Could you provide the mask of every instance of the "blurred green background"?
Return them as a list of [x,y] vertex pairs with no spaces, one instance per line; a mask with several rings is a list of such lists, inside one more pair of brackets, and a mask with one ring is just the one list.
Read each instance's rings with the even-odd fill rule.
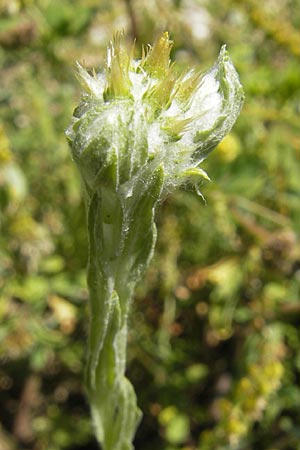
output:
[[156,254],[145,279],[137,291],[130,324],[128,375],[135,387],[144,416],[135,440],[135,450],[300,450],[300,239],[300,0],[138,0],[0,0],[0,6],[0,323],[0,450],[96,450],[97,446],[92,433],[88,409],[82,385],[87,327],[87,292],[85,278],[87,247],[84,207],[79,176],[71,160],[64,133],[80,94],[74,74],[75,61],[79,60],[89,67],[103,67],[106,47],[114,32],[123,28],[129,43],[135,37],[137,55],[143,43],[151,43],[158,33],[167,29],[175,43],[172,54],[179,67],[196,66],[204,70],[213,63],[222,44],[226,43],[245,89],[246,99],[242,113],[231,133],[209,157],[203,166],[214,182],[201,186],[207,205],[189,188],[177,192],[163,203],[157,218],[159,235]]

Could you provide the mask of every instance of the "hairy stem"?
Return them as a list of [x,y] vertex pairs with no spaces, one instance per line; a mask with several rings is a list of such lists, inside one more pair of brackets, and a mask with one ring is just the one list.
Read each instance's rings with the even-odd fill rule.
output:
[[89,255],[88,276],[88,286],[90,294],[90,320],[86,382],[96,435],[104,450],[131,450],[135,431],[141,417],[141,413],[137,406],[136,397],[133,387],[125,376],[126,360],[127,325],[128,315],[135,286],[146,269],[152,256],[156,238],[156,229],[154,223],[154,208],[160,193],[161,183],[158,179],[160,171],[153,175],[153,182],[144,194],[137,188],[137,193],[126,200],[126,209],[121,203],[120,196],[109,187],[101,187],[93,193],[88,208]]

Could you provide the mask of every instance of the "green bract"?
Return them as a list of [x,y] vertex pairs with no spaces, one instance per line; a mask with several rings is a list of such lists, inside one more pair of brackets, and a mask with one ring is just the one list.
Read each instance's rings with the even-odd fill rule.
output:
[[125,376],[127,320],[134,289],[151,259],[156,239],[156,230],[154,220],[155,206],[162,197],[176,187],[188,181],[197,187],[199,179],[208,176],[199,166],[206,156],[230,130],[239,114],[243,100],[243,91],[236,72],[225,48],[221,49],[218,61],[203,77],[192,69],[177,77],[174,66],[170,64],[170,52],[172,44],[166,32],[143,55],[140,60],[134,60],[124,47],[121,35],[117,35],[108,49],[106,69],[98,74],[91,75],[78,64],[78,75],[84,90],[82,101],[76,109],[72,122],[66,133],[71,146],[72,154],[81,174],[85,188],[88,216],[89,249],[88,284],[90,295],[90,325],[86,377],[86,383],[97,437],[104,450],[132,450],[132,441],[140,416],[133,388]]

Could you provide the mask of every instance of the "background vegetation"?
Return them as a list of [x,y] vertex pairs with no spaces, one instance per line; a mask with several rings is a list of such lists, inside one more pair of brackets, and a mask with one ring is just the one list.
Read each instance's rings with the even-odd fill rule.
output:
[[0,33],[0,227],[0,392],[1,402],[0,450],[96,450],[82,384],[87,320],[87,293],[85,279],[87,252],[84,211],[79,176],[71,160],[64,133],[80,93],[74,74],[74,60],[84,61],[87,67],[103,67],[106,44],[116,30],[124,29],[129,40],[135,37],[138,52],[143,43],[152,42],[157,33],[168,29],[174,42],[173,56],[181,67],[195,64],[204,69],[216,59],[220,46],[225,42],[240,74],[246,95],[245,107],[233,131],[219,146],[204,164],[213,181],[202,186],[207,205],[190,189],[179,191],[162,205],[158,218],[159,238],[155,259],[137,293],[131,320],[128,375],[135,386],[144,417],[136,437],[136,450],[300,450],[300,432],[300,249],[299,240],[300,218],[300,75],[300,0],[172,0],[1,0]]

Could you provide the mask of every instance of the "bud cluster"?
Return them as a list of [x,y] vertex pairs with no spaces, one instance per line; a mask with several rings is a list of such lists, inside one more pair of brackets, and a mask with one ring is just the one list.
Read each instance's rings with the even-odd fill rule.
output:
[[164,192],[187,181],[191,181],[197,186],[199,178],[208,175],[198,166],[207,155],[230,130],[239,114],[243,101],[243,91],[235,69],[224,46],[215,65],[203,75],[192,69],[178,76],[175,65],[170,63],[170,53],[172,46],[168,33],[164,33],[153,45],[144,50],[141,59],[135,60],[132,56],[134,48],[127,52],[121,34],[117,34],[107,50],[106,70],[91,75],[78,64],[78,76],[85,92],[81,102],[75,111],[72,123],[66,132],[71,145],[73,157],[78,165],[87,189],[93,191],[100,183],[108,183],[124,200],[132,195],[135,186],[142,177],[146,184],[158,167],[162,167]]

